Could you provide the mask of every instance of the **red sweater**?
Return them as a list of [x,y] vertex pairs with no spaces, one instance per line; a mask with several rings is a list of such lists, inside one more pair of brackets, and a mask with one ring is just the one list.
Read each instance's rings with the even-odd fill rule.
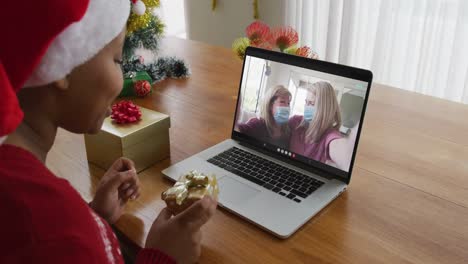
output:
[[[114,263],[124,263],[119,246],[118,241],[107,222],[97,215],[66,180],[57,177],[30,153],[20,148],[9,145],[0,145],[0,263],[91,263],[101,264]],[[144,249],[139,252],[136,263],[175,263],[172,258],[155,249]]]

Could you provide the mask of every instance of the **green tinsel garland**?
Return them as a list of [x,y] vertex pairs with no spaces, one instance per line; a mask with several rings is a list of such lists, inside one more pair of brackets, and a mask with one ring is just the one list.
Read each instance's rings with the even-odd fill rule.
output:
[[190,74],[190,70],[183,60],[172,57],[166,58],[159,58],[154,63],[146,65],[135,54],[136,49],[141,48],[151,51],[153,54],[157,54],[165,26],[161,20],[154,14],[153,9],[159,7],[159,0],[142,0],[147,8],[145,14],[140,17],[132,12],[127,25],[127,33],[123,49],[123,60],[122,69],[125,75],[132,73],[136,73],[144,71],[148,73],[152,79],[153,83],[161,81],[167,78],[187,78]]
[[154,83],[161,81],[167,78],[187,78],[191,74],[190,70],[183,60],[172,57],[160,57],[156,62],[149,64],[143,64],[137,59],[126,62],[122,65],[123,71],[127,73],[130,72],[138,72],[145,71],[149,74],[152,79]]
[[133,32],[126,37],[123,48],[123,54],[124,60],[130,60],[133,56],[135,49],[142,47],[146,49],[151,50],[156,54],[159,48],[159,43],[163,33],[165,25],[162,22],[158,17],[153,17],[150,23],[150,26]]

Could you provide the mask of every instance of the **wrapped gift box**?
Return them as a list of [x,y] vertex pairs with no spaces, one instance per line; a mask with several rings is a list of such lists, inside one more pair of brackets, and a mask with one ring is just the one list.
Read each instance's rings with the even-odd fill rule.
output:
[[170,120],[169,116],[161,113],[140,107],[142,115],[140,121],[128,124],[116,124],[109,116],[105,119],[100,132],[94,135],[85,135],[85,142],[88,161],[106,170],[112,165],[114,161],[120,157],[125,157],[134,161],[137,173],[144,169],[159,161],[169,157],[169,134]]

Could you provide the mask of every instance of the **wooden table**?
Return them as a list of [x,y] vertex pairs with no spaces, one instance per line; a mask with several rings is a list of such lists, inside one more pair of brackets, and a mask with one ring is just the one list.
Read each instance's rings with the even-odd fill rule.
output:
[[[355,167],[349,189],[289,239],[280,240],[239,218],[221,209],[204,228],[203,249],[200,263],[468,263],[468,106],[380,85],[374,84],[371,94]],[[231,129],[241,68],[241,62],[227,49],[175,38],[166,38],[160,54],[179,56],[191,64],[192,76],[186,80],[167,80],[155,85],[156,90],[148,98],[135,100],[137,104],[170,114],[172,126],[170,130],[171,157],[140,173],[142,197],[129,205],[125,215],[117,222],[116,227],[136,245],[142,246],[152,222],[164,205],[159,194],[172,184],[163,178],[161,170],[229,137]],[[97,182],[104,171],[87,163],[84,146],[83,136],[60,131],[47,163],[56,174],[68,179],[86,200],[90,200]]]

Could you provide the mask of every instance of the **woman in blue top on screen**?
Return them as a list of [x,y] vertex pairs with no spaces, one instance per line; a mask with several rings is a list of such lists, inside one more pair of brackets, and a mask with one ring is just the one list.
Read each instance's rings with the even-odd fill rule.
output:
[[237,124],[239,132],[248,135],[264,142],[266,142],[282,148],[288,148],[289,142],[289,130],[288,123],[290,112],[290,103],[292,96],[288,89],[282,85],[278,85],[267,90],[261,103],[260,116],[249,119],[246,123]]

